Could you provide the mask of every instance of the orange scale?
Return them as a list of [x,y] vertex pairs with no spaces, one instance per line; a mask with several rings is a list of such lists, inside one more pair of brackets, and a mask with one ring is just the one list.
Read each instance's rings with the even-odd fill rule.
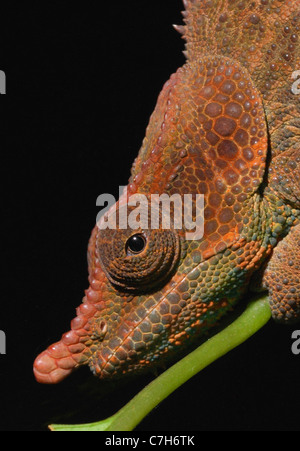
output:
[[209,237],[209,241],[215,244],[217,242],[221,239],[220,235],[218,233],[214,233]]

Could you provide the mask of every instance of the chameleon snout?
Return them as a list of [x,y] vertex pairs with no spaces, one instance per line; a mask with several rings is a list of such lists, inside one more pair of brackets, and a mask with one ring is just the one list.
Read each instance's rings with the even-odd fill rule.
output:
[[39,355],[35,360],[33,369],[35,378],[36,378],[37,382],[45,384],[55,384],[61,381],[67,377],[73,370],[76,366],[76,363],[73,358],[72,358],[67,346],[61,341],[59,341],[51,346],[46,350]]
[[[87,335],[86,331],[84,336],[80,337],[73,329],[63,335],[61,340],[50,346],[35,359],[33,367],[34,375],[38,383],[49,384],[55,384],[60,382],[64,379],[75,369],[80,365],[88,363],[90,354],[92,349],[88,349],[91,343],[97,343],[98,347],[104,339],[107,332],[107,324],[105,320],[96,321],[96,325],[93,329],[92,333]],[[73,322],[76,322],[77,317]]]

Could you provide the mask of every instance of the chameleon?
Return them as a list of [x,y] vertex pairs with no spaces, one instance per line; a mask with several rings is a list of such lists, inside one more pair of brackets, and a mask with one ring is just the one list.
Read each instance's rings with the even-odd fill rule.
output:
[[38,356],[34,363],[34,375],[38,382],[48,384],[58,383],[80,366],[88,365],[94,374],[101,379],[110,379],[155,368],[198,341],[241,301],[247,290],[268,291],[273,319],[286,325],[300,320],[300,97],[295,85],[300,69],[300,0],[184,0],[183,25],[173,25],[185,41],[185,64],[176,71],[164,85],[149,123],[141,148],[133,165],[126,192],[113,206],[118,213],[131,195],[141,194],[148,198],[153,194],[202,194],[204,198],[204,232],[201,238],[187,240],[184,226],[181,231],[173,226],[143,229],[94,227],[88,245],[89,286],[71,324],[70,330]]

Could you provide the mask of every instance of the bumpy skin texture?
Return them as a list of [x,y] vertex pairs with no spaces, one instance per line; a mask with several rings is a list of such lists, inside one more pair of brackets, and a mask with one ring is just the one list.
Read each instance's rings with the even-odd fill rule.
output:
[[279,243],[275,250],[272,258],[265,273],[265,281],[266,285],[269,289],[270,298],[273,315],[280,321],[296,322],[299,320],[300,312],[299,294],[300,290],[300,224],[297,227],[293,228],[286,238]]
[[[261,274],[261,288],[269,291],[271,308],[275,319],[284,322],[298,321],[300,314],[300,187],[300,148],[299,97],[292,93],[293,73],[300,68],[299,33],[300,21],[299,0],[257,0],[250,2],[235,0],[185,0],[184,26],[175,26],[186,38],[186,64],[176,72],[164,86],[149,124],[142,147],[134,164],[127,191],[115,205],[118,212],[131,194],[205,194],[205,222],[203,239],[186,240],[185,230],[170,230],[93,229],[88,250],[90,285],[71,325],[71,329],[37,358],[34,365],[35,378],[42,383],[57,383],[79,366],[87,364],[99,378],[118,377],[126,373],[142,371],[160,363],[195,340],[218,322],[221,317],[233,307],[247,289],[254,273]],[[137,233],[143,236],[145,247],[137,253],[128,251],[128,239]]]

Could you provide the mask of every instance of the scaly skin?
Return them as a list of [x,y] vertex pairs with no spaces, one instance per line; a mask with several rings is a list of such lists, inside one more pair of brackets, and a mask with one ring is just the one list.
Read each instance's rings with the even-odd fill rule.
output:
[[[95,226],[89,244],[89,287],[68,332],[60,340],[37,357],[34,366],[35,379],[43,383],[57,383],[79,366],[87,364],[99,378],[117,377],[130,372],[138,372],[157,365],[188,345],[217,323],[243,296],[255,271],[255,280],[261,279],[260,288],[268,290],[274,318],[284,323],[298,320],[300,315],[300,144],[300,99],[292,92],[293,72],[300,69],[299,29],[300,25],[299,0],[257,0],[250,2],[235,0],[185,0],[184,26],[175,26],[186,38],[186,64],[176,72],[164,86],[146,132],[146,137],[133,167],[127,194],[172,194],[203,193],[205,198],[205,225],[203,239],[186,241],[185,230],[100,230]],[[128,238],[138,233],[143,234],[146,245],[142,251],[135,254],[128,251]],[[117,204],[117,210],[128,200],[125,193]]]

